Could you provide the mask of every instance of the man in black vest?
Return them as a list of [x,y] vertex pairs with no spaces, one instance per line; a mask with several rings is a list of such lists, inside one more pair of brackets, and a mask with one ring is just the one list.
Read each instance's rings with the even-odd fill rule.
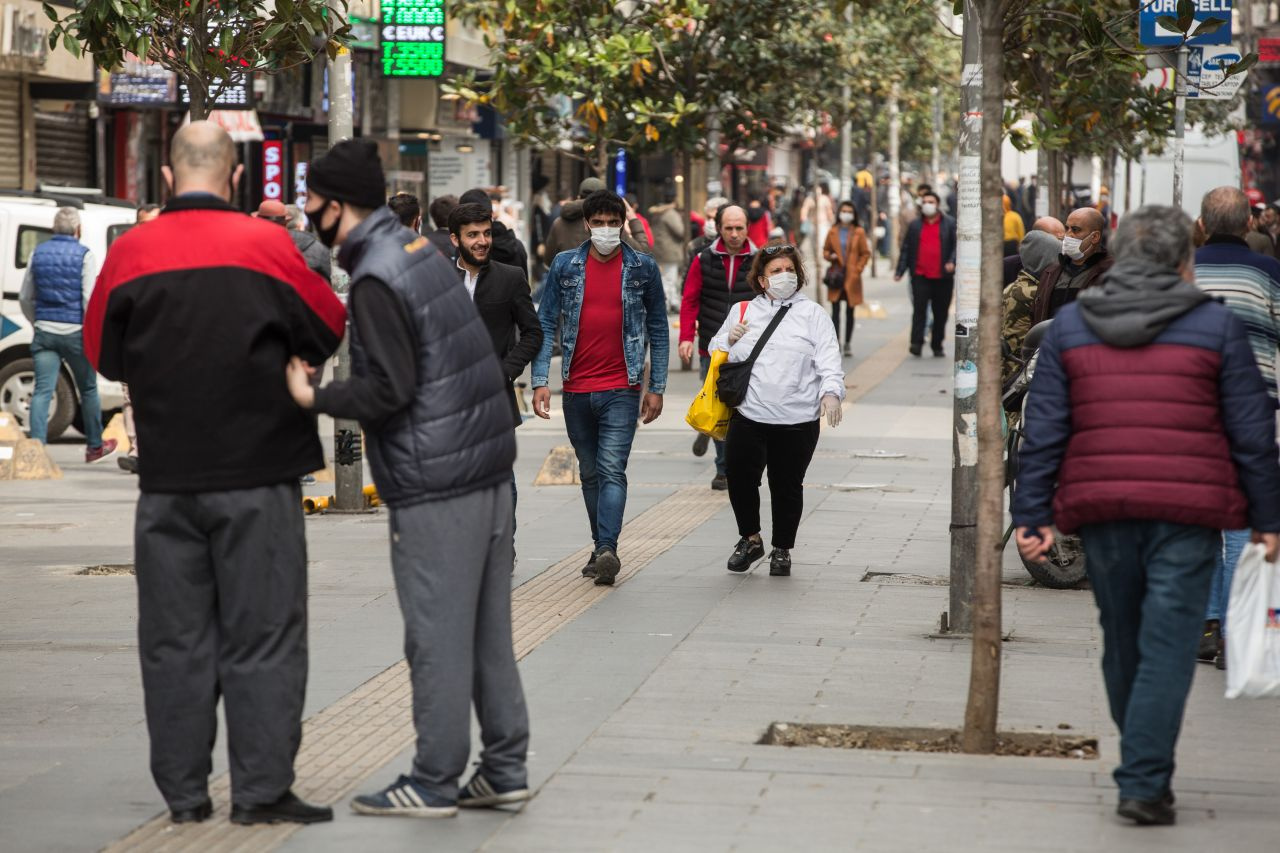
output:
[[[748,273],[756,247],[747,239],[747,212],[739,206],[729,205],[718,209],[714,218],[719,238],[692,260],[685,280],[681,313],[679,355],[684,362],[693,359],[695,330],[701,362],[701,379],[705,379],[710,366],[709,341],[720,329],[732,306],[754,298],[755,294],[748,281]],[[724,459],[724,442],[715,440],[716,474],[711,484],[713,490],[728,490]],[[693,445],[695,457],[706,454],[709,438],[699,433]]]
[[[315,369],[293,358],[286,373],[290,392],[301,407],[360,420],[379,497],[391,507],[391,561],[406,631],[405,653],[410,667],[417,749],[412,771],[382,790],[354,798],[352,806],[359,814],[451,817],[461,807],[492,806],[526,800],[527,712],[512,647],[510,577],[513,565],[510,478],[516,451],[510,393],[486,327],[451,263],[425,238],[403,227],[385,201],[385,182],[375,142],[361,139],[340,142],[311,166],[307,213],[323,243],[340,246],[339,264],[350,273],[352,379],[316,389],[309,380]],[[473,696],[484,746],[478,771],[463,788],[458,783],[470,753],[470,715]]]

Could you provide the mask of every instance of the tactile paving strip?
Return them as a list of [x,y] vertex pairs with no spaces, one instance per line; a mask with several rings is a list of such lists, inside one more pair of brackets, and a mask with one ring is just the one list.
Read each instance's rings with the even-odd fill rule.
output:
[[[359,783],[415,741],[411,717],[411,693],[407,663],[401,660],[304,722],[302,746],[295,764],[297,779],[294,789],[304,800],[335,804]],[[199,850],[222,853],[272,850],[300,827],[292,824],[244,827],[229,823],[229,777],[225,773],[211,781],[210,792],[214,805],[214,817],[200,824],[173,825],[163,814],[105,849],[111,853],[150,853]],[[517,659],[526,656],[542,642],[609,593],[611,587],[600,587],[580,576],[591,550],[584,547],[513,591],[513,639]],[[727,505],[727,495],[701,485],[684,487],[624,526],[618,549],[624,564],[616,583],[623,583]]]

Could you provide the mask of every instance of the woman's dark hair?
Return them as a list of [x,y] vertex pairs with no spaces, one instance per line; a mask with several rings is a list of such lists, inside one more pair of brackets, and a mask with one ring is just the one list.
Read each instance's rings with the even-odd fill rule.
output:
[[614,214],[625,220],[626,214],[626,208],[622,198],[615,193],[608,190],[599,190],[587,196],[583,203],[583,218],[588,224],[592,218],[599,214]]
[[851,224],[854,226],[860,226],[858,210],[855,204],[850,200],[845,200],[841,202],[837,208],[837,217],[847,206],[853,214],[853,220]]
[[755,253],[748,277],[750,285],[756,294],[763,294],[767,289],[761,286],[759,281],[768,263],[780,257],[787,257],[792,260],[797,278],[797,292],[803,291],[806,283],[805,274],[799,251],[794,245],[781,241],[773,241]]
[[450,213],[448,219],[448,228],[451,234],[460,237],[462,228],[468,224],[488,222],[492,222],[492,209],[477,203],[465,203],[457,205]]

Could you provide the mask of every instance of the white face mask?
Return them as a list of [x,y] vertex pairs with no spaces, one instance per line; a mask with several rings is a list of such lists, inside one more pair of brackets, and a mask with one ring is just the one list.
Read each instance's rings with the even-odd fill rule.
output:
[[841,212],[839,216],[840,223],[849,224],[853,223],[854,219],[854,214],[847,212]]
[[621,241],[620,228],[604,226],[590,229],[592,242],[597,251],[602,255],[609,255],[618,248]]
[[1078,260],[1083,257],[1082,242],[1080,239],[1069,236],[1065,236],[1062,241],[1062,253],[1069,258],[1073,260]]
[[704,227],[704,235],[710,238],[714,238],[717,234],[717,229],[714,220],[708,219]]
[[798,276],[795,272],[784,271],[772,275],[767,278],[768,284],[767,293],[773,300],[785,300],[796,293],[798,286]]
[[937,214],[938,210],[937,205],[931,202],[926,202],[921,205],[921,212],[926,217],[931,217]]

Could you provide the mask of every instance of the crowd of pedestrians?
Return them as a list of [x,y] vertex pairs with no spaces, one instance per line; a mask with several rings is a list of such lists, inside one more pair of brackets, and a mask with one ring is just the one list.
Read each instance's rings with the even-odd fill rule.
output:
[[[552,418],[553,383],[577,462],[592,551],[581,575],[600,587],[617,582],[631,451],[639,427],[663,415],[674,314],[678,314],[677,356],[734,397],[727,433],[696,435],[694,455],[716,448],[712,489],[727,491],[739,534],[725,568],[744,573],[769,554],[769,576],[789,577],[804,503],[804,479],[825,426],[840,426],[864,271],[885,234],[877,190],[904,192],[896,280],[911,280],[910,354],[943,356],[957,261],[954,189],[891,188],[861,172],[848,199],[756,193],[744,207],[718,197],[686,215],[670,190],[648,211],[589,177],[553,217],[541,201],[532,257],[503,216],[501,199],[480,188],[423,202],[403,192],[390,197],[375,143],[344,140],[310,165],[305,210],[267,201],[249,218],[231,206],[241,173],[230,137],[205,121],[175,133],[166,174],[173,198],[115,241],[97,278],[73,208],[58,210],[52,239],[34,250],[20,297],[36,335],[32,437],[41,438],[56,375],[66,361],[79,386],[90,462],[111,456],[116,442],[102,439],[94,372],[125,382],[130,455],[119,464],[140,477],[135,536],[140,648],[153,777],[177,823],[207,820],[217,700],[225,701],[234,823],[326,822],[333,811],[292,794],[307,671],[306,552],[298,478],[324,466],[314,414],[359,420],[379,497],[389,508],[390,561],[404,623],[417,747],[409,772],[351,802],[359,814],[437,817],[528,800],[529,719],[512,647],[511,577],[515,563],[517,380],[530,371],[535,417]],[[1026,187],[1011,187],[1005,201],[1004,381],[1023,365],[1021,348],[1034,326],[1048,320],[1026,406],[1012,519],[1023,558],[1043,560],[1061,534],[1080,534],[1104,635],[1103,678],[1121,741],[1118,814],[1144,825],[1174,822],[1173,754],[1197,656],[1226,667],[1227,605],[1234,566],[1249,539],[1280,551],[1280,467],[1276,457],[1277,363],[1280,358],[1280,269],[1275,208],[1258,209],[1235,187],[1209,192],[1196,222],[1173,208],[1147,207],[1115,218],[1106,200],[1025,225]],[[322,386],[318,370],[347,336],[352,377]],[[473,708],[480,725],[480,765],[465,782]],[[334,260],[352,279],[345,307],[327,285]],[[800,246],[810,240],[824,263],[809,269]],[[767,475],[769,550],[759,491]],[[222,410],[218,428],[202,420],[210,405]],[[818,277],[826,305],[805,294]]]

